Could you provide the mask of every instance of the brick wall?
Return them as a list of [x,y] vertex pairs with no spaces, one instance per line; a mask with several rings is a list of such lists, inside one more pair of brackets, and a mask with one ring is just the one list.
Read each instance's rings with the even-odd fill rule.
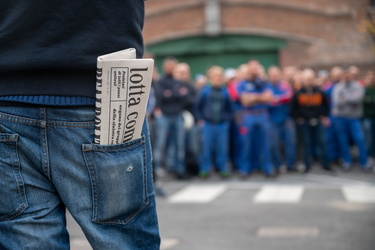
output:
[[[369,65],[375,65],[375,53],[370,48],[371,44],[368,35],[360,29],[361,21],[365,18],[368,7],[368,0],[282,0],[221,0],[221,22],[222,32],[226,34],[239,34],[260,35],[285,39],[288,45],[280,53],[280,62],[282,66],[288,65],[321,67],[339,64],[344,65],[348,64]],[[144,36],[146,45],[177,38],[205,34],[204,0],[147,0],[146,5],[146,14]]]

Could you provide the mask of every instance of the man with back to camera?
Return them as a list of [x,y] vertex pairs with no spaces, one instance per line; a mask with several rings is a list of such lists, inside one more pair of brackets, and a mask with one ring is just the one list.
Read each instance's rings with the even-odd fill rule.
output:
[[0,249],[69,249],[69,236],[66,226],[65,211],[66,207],[82,229],[93,249],[159,249],[160,241],[151,173],[151,156],[147,121],[144,122],[142,138],[118,145],[103,145],[93,144],[94,135],[95,77],[97,56],[129,48],[135,48],[140,59],[143,53],[142,31],[144,16],[144,1],[83,1],[61,0],[50,1],[42,0],[33,1],[23,0],[18,1],[2,0],[0,4],[0,174]]

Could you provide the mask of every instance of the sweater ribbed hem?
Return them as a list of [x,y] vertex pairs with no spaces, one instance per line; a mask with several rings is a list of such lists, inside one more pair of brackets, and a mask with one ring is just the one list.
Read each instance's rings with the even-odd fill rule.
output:
[[86,106],[95,105],[95,99],[87,97],[77,96],[28,96],[24,95],[22,96],[0,96],[0,105],[4,103],[4,105],[5,105],[10,102],[15,103],[21,103],[38,105],[53,106]]

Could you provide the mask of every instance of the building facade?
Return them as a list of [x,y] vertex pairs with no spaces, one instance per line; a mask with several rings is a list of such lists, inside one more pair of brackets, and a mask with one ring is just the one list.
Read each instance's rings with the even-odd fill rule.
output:
[[173,56],[191,65],[193,73],[204,72],[210,65],[218,64],[224,67],[236,67],[250,59],[257,59],[267,67],[272,65],[287,66],[291,65],[299,67],[328,68],[334,65],[340,65],[344,66],[354,64],[364,68],[372,68],[375,64],[375,52],[372,48],[372,41],[369,35],[363,28],[363,23],[372,7],[370,0],[220,0],[147,0],[146,5],[146,11],[144,33],[146,52],[155,57],[158,67],[165,56]]

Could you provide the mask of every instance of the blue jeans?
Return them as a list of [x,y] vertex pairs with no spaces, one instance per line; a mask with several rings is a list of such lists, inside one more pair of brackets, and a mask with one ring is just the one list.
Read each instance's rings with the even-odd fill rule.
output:
[[339,135],[339,140],[340,150],[344,164],[352,165],[353,161],[350,151],[350,147],[349,138],[351,137],[358,149],[359,153],[359,162],[362,167],[366,167],[367,163],[367,154],[365,138],[363,132],[360,119],[342,118],[335,118],[335,124],[337,131]]
[[230,127],[230,153],[232,162],[234,169],[238,170],[240,165],[241,165],[241,154],[242,144],[240,130],[240,126],[237,121],[235,121],[235,120],[231,122]]
[[94,136],[94,108],[44,108],[0,107],[0,249],[69,249],[69,236],[66,226],[65,210],[67,208],[82,229],[93,249],[158,249],[160,244],[152,178],[150,147],[147,120],[144,124],[142,138],[127,143],[115,145],[100,145],[92,143]]
[[[265,113],[260,114],[244,114],[242,117],[242,122],[240,130],[243,148],[241,151],[241,163],[239,167],[239,171],[243,174],[247,174],[252,172],[259,165],[264,173],[264,174],[269,175],[273,174],[274,168],[271,161],[270,137],[270,123],[268,115]],[[255,155],[254,153],[255,151],[259,152]]]
[[281,151],[281,145],[283,146],[285,154],[285,158],[286,164],[288,169],[293,169],[295,164],[296,154],[296,137],[295,126],[292,120],[288,118],[284,123],[278,124],[280,123],[272,123],[272,157],[275,168],[279,168],[284,162]]
[[172,171],[176,173],[181,174],[185,173],[185,134],[184,129],[183,118],[181,114],[171,115],[167,115],[163,114],[160,116],[155,118],[155,143],[153,148],[154,152],[154,164],[156,169],[162,166],[163,157],[166,152],[166,163],[168,170]]
[[303,148],[303,153],[304,163],[307,171],[311,168],[312,164],[311,158],[315,158],[320,161],[320,162],[325,169],[329,168],[329,164],[327,155],[325,133],[323,126],[320,122],[316,125],[311,125],[307,122],[302,124],[298,124],[298,128],[300,132],[302,138]]
[[215,156],[215,162],[220,172],[228,172],[229,154],[229,122],[224,122],[216,124],[205,122],[201,129],[201,157],[200,172],[208,173],[213,165],[213,153]]
[[330,118],[331,123],[329,127],[325,128],[326,133],[326,137],[327,153],[328,160],[330,163],[340,158],[341,152],[340,154],[339,141],[339,137],[338,139],[339,134],[338,134],[336,125],[335,124],[335,118],[331,117]]
[[375,118],[365,118],[364,121],[364,132],[366,140],[366,143],[368,151],[368,155],[371,157],[375,157]]

